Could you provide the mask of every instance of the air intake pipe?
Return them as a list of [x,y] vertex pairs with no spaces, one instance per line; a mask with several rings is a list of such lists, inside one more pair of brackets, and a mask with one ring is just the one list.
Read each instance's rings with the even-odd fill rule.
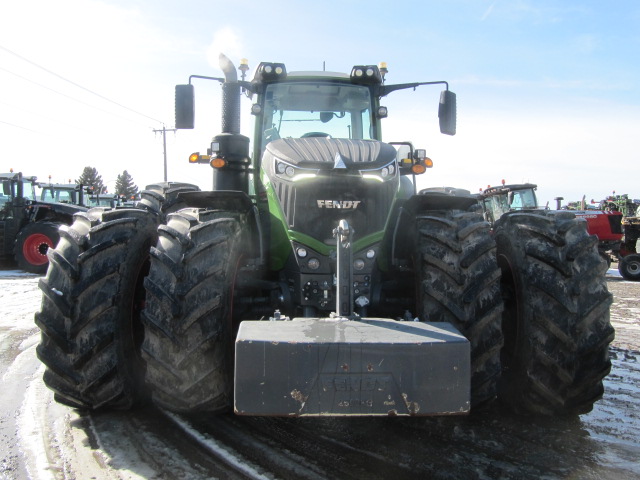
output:
[[223,158],[226,163],[224,167],[214,169],[213,180],[213,190],[232,190],[248,192],[248,171],[250,166],[249,151],[250,139],[240,133],[240,100],[241,88],[238,82],[236,68],[229,58],[220,53],[219,64],[225,76],[225,81],[222,86],[223,91],[222,100],[222,133],[214,137],[212,143],[212,154]]

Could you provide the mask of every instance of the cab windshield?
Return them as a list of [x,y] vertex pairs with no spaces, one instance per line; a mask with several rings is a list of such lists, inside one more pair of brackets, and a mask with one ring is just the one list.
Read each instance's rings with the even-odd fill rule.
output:
[[535,194],[533,190],[529,189],[522,190],[517,190],[513,191],[513,197],[509,206],[512,210],[530,209],[534,209],[537,207]]
[[264,111],[262,127],[264,140],[263,147],[272,140],[289,137],[324,137],[354,139],[373,139],[371,124],[371,94],[367,87],[355,85],[334,83],[319,84],[315,83],[296,82],[294,83],[280,83],[268,85],[265,92]]
[[23,197],[26,199],[32,200],[36,200],[37,198],[37,194],[35,186],[32,182],[28,181],[23,181]]

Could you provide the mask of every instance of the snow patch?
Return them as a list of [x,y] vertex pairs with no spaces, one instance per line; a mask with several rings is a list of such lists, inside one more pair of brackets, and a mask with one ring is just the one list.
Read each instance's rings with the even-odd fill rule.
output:
[[42,432],[46,430],[46,426],[41,424],[43,420],[39,408],[42,404],[41,400],[46,392],[43,390],[47,389],[41,381],[42,374],[45,366],[41,366],[33,376],[25,392],[25,399],[22,406],[18,420],[18,435],[25,459],[25,466],[29,474],[30,478],[36,478],[40,480],[56,480],[52,472],[47,453],[47,448],[43,437]]
[[186,421],[180,417],[168,411],[163,411],[164,414],[171,419],[174,423],[182,428],[184,432],[189,435],[218,458],[222,459],[237,470],[242,472],[252,479],[259,480],[272,480],[273,477],[261,474],[248,463],[246,459],[230,451],[228,447],[224,447],[211,437],[196,430]]

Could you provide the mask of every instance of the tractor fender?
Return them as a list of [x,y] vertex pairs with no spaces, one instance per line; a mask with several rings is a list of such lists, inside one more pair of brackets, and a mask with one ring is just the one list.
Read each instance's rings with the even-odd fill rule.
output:
[[404,207],[415,213],[428,210],[466,210],[478,204],[478,200],[474,197],[466,190],[447,187],[441,191],[435,191],[423,190],[417,195],[410,197]]
[[77,205],[57,203],[49,203],[36,201],[32,201],[27,208],[34,212],[33,216],[36,221],[46,219],[55,218],[59,219],[65,223],[70,225],[73,220],[73,215],[78,212],[85,212],[89,208]]
[[221,210],[228,212],[236,212],[244,215],[251,232],[252,250],[259,259],[262,264],[265,259],[265,249],[261,225],[259,219],[258,209],[253,203],[250,197],[243,191],[220,190],[218,191],[202,191],[184,192],[179,194],[179,199],[183,201],[186,207]]

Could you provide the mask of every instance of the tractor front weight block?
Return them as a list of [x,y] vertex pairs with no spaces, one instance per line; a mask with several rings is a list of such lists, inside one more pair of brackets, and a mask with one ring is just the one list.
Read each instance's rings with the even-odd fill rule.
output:
[[377,318],[350,320],[343,318],[298,318],[291,321],[242,321],[236,340],[234,412],[241,415],[290,416],[420,416],[469,413],[470,405],[470,344],[450,323],[402,322]]

